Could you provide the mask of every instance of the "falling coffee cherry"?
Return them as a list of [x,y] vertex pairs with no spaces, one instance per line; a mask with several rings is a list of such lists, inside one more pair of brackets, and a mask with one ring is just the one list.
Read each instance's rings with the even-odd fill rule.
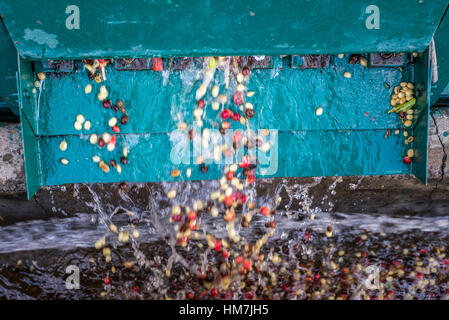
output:
[[194,130],[192,129],[191,128],[188,132],[189,140],[193,140],[194,136]]
[[271,212],[270,208],[269,208],[265,206],[264,205],[261,209],[261,214],[265,216],[269,216],[271,213]]
[[233,96],[233,100],[236,106],[238,106],[243,103],[243,92],[241,91],[235,91],[234,95]]
[[203,173],[207,173],[208,169],[208,167],[206,165],[202,164],[200,170],[201,168],[201,172]]
[[231,125],[230,122],[224,121],[221,123],[221,127],[226,130],[227,129],[229,129]]
[[255,176],[254,174],[250,174],[246,177],[246,182],[247,180],[248,184],[251,184],[255,182],[256,180]]
[[124,115],[126,116],[121,117],[120,122],[123,126],[124,125],[128,124],[129,120],[129,116],[128,115]]
[[221,240],[217,240],[214,247],[214,251],[218,252],[219,251],[220,251],[222,246],[222,242]]
[[125,114],[126,112],[123,101],[121,100],[117,100],[116,103],[117,107],[119,108],[121,112]]
[[117,99],[116,104],[118,107],[119,108],[121,109],[124,108],[124,104],[122,100],[118,100]]
[[111,101],[109,100],[103,100],[103,107],[106,108],[110,108],[111,106]]
[[203,99],[201,99],[197,101],[197,104],[199,108],[204,108],[204,104],[205,104]]
[[99,138],[97,142],[99,147],[102,148],[105,146],[105,140],[104,142],[103,138]]
[[242,73],[244,76],[248,76],[250,72],[250,70],[248,66],[245,66],[242,71]]
[[245,111],[245,116],[249,119],[255,116],[255,114],[254,110],[250,109],[249,109]]
[[407,156],[406,155],[403,159],[403,163],[408,164],[410,164],[412,162],[412,158]]
[[249,227],[249,223],[246,217],[244,215],[241,222],[241,226],[245,228],[248,228]]
[[191,221],[195,220],[197,216],[196,212],[195,211],[191,211],[188,216],[188,220]]
[[245,169],[246,167],[247,169],[250,164],[250,160],[248,155],[244,155],[242,158],[242,160],[240,164],[239,162],[239,166],[244,169]]
[[124,165],[125,165],[129,162],[128,161],[127,157],[123,156],[122,156],[120,160],[120,162]]
[[226,109],[222,111],[221,115],[222,119],[227,119],[231,116],[232,112],[228,109]]

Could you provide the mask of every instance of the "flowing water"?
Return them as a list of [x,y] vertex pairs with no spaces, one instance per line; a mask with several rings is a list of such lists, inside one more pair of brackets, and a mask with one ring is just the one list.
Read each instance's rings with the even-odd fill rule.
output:
[[[426,214],[409,216],[363,212],[347,214],[313,207],[309,188],[319,183],[320,178],[307,185],[290,184],[287,178],[270,185],[274,197],[282,195],[273,219],[276,223],[275,232],[261,249],[263,260],[254,262],[252,271],[242,275],[230,267],[221,254],[208,247],[205,238],[192,239],[186,247],[175,246],[173,225],[170,221],[171,211],[164,190],[176,187],[187,203],[193,199],[204,199],[200,191],[216,187],[217,182],[178,183],[135,186],[142,189],[149,188],[153,196],[145,206],[135,203],[130,192],[120,192],[122,201],[119,207],[110,206],[101,185],[80,185],[79,189],[89,190],[93,198],[89,204],[97,213],[81,213],[65,218],[23,221],[0,228],[0,294],[1,298],[42,299],[60,298],[149,299],[185,298],[210,299],[213,288],[218,288],[217,298],[324,299],[438,299],[447,298],[449,258],[447,252],[449,218],[445,215]],[[253,244],[271,229],[267,224],[271,219],[260,215],[255,215],[249,228],[241,228],[242,244],[235,245]],[[205,214],[200,224],[204,234],[212,234],[217,238],[226,238],[226,225]],[[132,230],[131,224],[135,224],[140,236],[122,244],[108,227],[112,222],[121,230]],[[80,289],[67,289],[66,280],[71,273],[65,270],[70,265],[79,267]],[[111,261],[106,263],[102,250],[94,249],[95,242],[106,235],[107,245],[112,248]],[[335,194],[335,185],[340,181],[336,178],[328,193]],[[103,283],[106,276],[110,277],[110,284]],[[322,201],[333,203],[326,195]],[[332,226],[331,235],[327,229]]]

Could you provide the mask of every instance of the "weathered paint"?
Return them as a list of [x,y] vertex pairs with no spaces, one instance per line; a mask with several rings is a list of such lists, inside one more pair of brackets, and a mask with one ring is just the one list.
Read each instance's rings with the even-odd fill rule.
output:
[[[307,0],[299,1],[279,0],[275,1],[257,0],[248,1],[236,0],[221,1],[199,0],[191,1],[181,0],[131,1],[112,0],[106,1],[79,0],[43,1],[11,1],[1,0],[0,7],[6,25],[22,57],[34,59],[74,59],[98,57],[195,56],[224,55],[243,55],[316,54],[331,53],[423,51],[428,45],[448,3],[447,0],[419,1],[408,1],[404,10],[404,2],[400,0],[377,0],[374,4],[379,8],[380,18],[379,29],[367,29],[366,20],[372,13],[367,9],[374,2],[366,0],[361,1],[345,0],[336,1],[324,0]],[[67,29],[66,24],[66,7],[76,4],[80,13],[80,29]]]

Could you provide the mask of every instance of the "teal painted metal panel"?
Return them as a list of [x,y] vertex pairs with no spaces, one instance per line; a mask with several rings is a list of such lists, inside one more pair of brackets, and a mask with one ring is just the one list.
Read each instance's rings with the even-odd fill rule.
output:
[[392,135],[386,139],[386,130],[327,130],[325,131],[301,131],[279,132],[278,141],[278,150],[274,149],[272,154],[268,154],[266,158],[273,157],[269,162],[262,157],[258,160],[262,163],[258,169],[258,177],[336,176],[357,175],[377,175],[406,174],[411,173],[410,167],[402,163],[401,159],[406,150],[402,135]]
[[[62,183],[101,182],[117,182],[124,181],[145,182],[185,180],[216,179],[220,177],[223,167],[222,165],[208,165],[208,171],[204,174],[197,165],[193,165],[193,151],[189,155],[190,164],[173,164],[170,160],[170,154],[172,150],[169,134],[143,134],[139,135],[131,134],[117,135],[117,146],[126,146],[130,148],[127,165],[122,165],[122,171],[120,175],[112,166],[109,173],[104,173],[92,159],[95,154],[107,163],[112,159],[119,161],[122,153],[122,148],[117,148],[112,152],[107,151],[106,148],[101,149],[97,146],[93,146],[89,143],[88,136],[81,137],[77,136],[50,136],[42,137],[40,144],[40,152],[44,169],[41,174],[44,185],[58,185]],[[58,146],[62,140],[67,140],[68,147],[66,151],[61,151]],[[174,178],[170,175],[173,169],[180,169],[182,173],[181,177]],[[193,170],[190,179],[186,179],[185,172],[189,167]],[[60,162],[61,157],[69,160],[69,164],[63,166]]]
[[[34,1],[11,1],[1,0],[0,11],[19,52],[24,58],[41,59],[74,59],[100,57],[193,56],[228,55],[251,55],[308,54],[331,53],[424,51],[431,39],[447,5],[447,0],[419,1],[379,0],[374,3],[379,7],[380,21],[379,29],[367,29],[366,20],[371,13],[367,8],[374,2],[366,0],[358,1],[348,0],[332,1],[328,0],[278,1],[254,0],[250,1],[234,0],[222,1],[194,0],[123,1],[119,0],[97,1],[88,0]],[[80,30],[66,28],[66,7],[76,4],[80,13]]]
[[[386,113],[394,86],[401,81],[402,74],[399,68],[364,68],[360,64],[352,65],[348,63],[349,56],[347,55],[342,59],[332,56],[331,67],[323,69],[310,69],[300,70],[287,68],[280,70],[258,70],[252,73],[250,86],[257,92],[254,105],[259,107],[257,114],[257,128],[265,128],[286,130],[328,130],[351,129],[366,130],[397,128],[401,126],[400,120]],[[318,117],[314,114],[318,107],[322,107],[324,111],[322,116]],[[352,77],[348,79],[344,77],[344,72],[350,72]]]
[[0,50],[1,54],[0,61],[0,109],[9,109],[14,115],[19,116],[19,108],[18,97],[17,80],[16,75],[18,71],[17,60],[17,52],[14,47],[11,39],[1,19],[0,20]]

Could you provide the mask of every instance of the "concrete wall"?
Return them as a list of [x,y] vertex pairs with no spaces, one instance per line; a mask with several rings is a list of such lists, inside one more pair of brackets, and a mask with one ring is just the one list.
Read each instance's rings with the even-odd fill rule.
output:
[[0,123],[0,193],[17,193],[26,191],[25,176],[22,141],[21,134],[21,128],[19,124],[5,124]]

